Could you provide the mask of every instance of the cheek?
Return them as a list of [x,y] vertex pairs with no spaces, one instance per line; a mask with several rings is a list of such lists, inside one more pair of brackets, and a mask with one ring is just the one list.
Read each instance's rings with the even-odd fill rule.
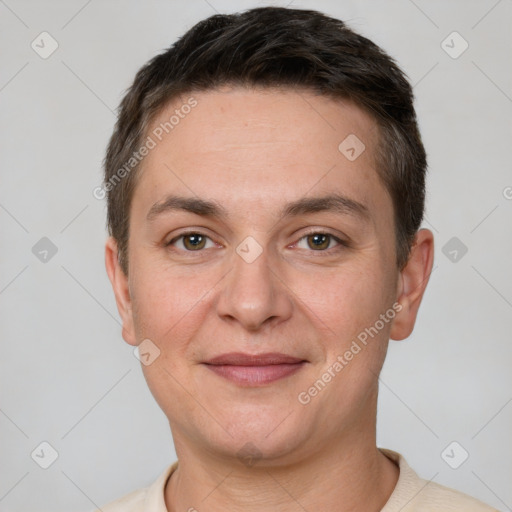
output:
[[326,275],[302,275],[296,279],[294,289],[311,320],[330,338],[335,340],[333,343],[337,349],[351,342],[361,331],[370,326],[391,306],[392,298],[388,281],[378,267],[369,265],[346,268],[340,267]]
[[194,358],[193,347],[190,342],[195,338],[203,323],[209,307],[210,291],[215,283],[210,284],[200,279],[173,272],[168,268],[161,268],[156,264],[140,271],[134,276],[133,289],[133,312],[135,328],[138,340],[150,339],[159,349],[159,356],[149,365],[142,365],[144,377],[155,399],[165,412],[178,410],[185,418],[194,411],[194,403],[183,390],[191,387],[189,365],[193,363]]
[[177,274],[174,269],[162,267],[157,263],[138,270],[134,277],[131,289],[133,300],[133,311],[135,327],[138,339],[148,338],[165,348],[169,340],[173,340],[173,344],[178,345],[189,337],[191,333],[201,325],[201,318],[204,314],[205,306],[209,299],[209,293],[213,291],[216,281],[212,279],[200,279],[184,272]]

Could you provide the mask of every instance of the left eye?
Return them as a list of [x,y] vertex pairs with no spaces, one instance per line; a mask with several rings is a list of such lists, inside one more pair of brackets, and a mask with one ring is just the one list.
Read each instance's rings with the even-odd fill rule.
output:
[[[177,237],[170,241],[167,245],[177,245],[179,249],[182,249],[188,251],[198,251],[203,249],[212,247],[214,245],[212,240],[208,237],[199,233],[186,233]],[[209,241],[211,245],[207,246],[207,241]]]
[[[297,244],[297,247],[302,248],[311,249],[317,251],[323,251],[332,248],[333,243],[336,245],[342,245],[342,241],[336,237],[330,234],[326,233],[322,233],[312,233],[305,236],[301,238]],[[305,241],[306,247],[299,245]]]

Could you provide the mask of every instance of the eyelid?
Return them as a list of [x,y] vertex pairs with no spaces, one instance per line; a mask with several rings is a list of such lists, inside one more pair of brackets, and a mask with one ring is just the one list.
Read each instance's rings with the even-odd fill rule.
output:
[[[287,247],[294,247],[304,239],[311,235],[318,234],[327,235],[337,243],[338,246],[327,249],[315,251],[311,248],[310,252],[326,253],[334,250],[338,247],[349,247],[349,242],[331,232],[330,230],[321,228],[313,228],[302,234],[299,239]],[[206,238],[217,245],[222,245],[217,242],[210,236],[199,229],[189,229],[176,235],[169,241],[165,243],[165,247],[170,246],[180,239],[189,235],[198,235]],[[180,249],[181,251],[191,253],[195,252],[200,253],[206,249],[202,249],[197,251],[192,251],[184,249]]]
[[296,246],[301,241],[309,236],[316,234],[328,235],[331,239],[337,242],[337,246],[328,249],[320,250],[314,251],[316,250],[311,249],[311,252],[322,253],[328,253],[337,249],[341,247],[349,247],[349,242],[345,239],[331,232],[330,230],[321,228],[314,228],[302,234],[302,235],[297,241],[292,244],[292,246]]
[[[199,229],[193,230],[189,229],[182,232],[172,237],[169,241],[164,244],[167,247],[173,245],[176,241],[189,235],[198,235],[208,239],[217,245],[222,245],[217,242],[210,236],[206,234]],[[182,250],[182,251],[191,253],[196,252],[202,252],[204,249],[196,251],[192,251]]]

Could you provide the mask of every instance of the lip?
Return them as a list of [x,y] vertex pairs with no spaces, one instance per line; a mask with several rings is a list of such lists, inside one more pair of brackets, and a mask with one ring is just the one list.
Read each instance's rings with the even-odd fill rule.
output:
[[206,361],[205,364],[216,365],[225,365],[248,366],[264,366],[282,364],[293,364],[303,362],[303,359],[280,353],[247,354],[239,352],[233,352],[220,355]]
[[217,356],[205,362],[205,366],[216,374],[239,385],[248,386],[262,386],[289,376],[295,373],[303,367],[307,361],[306,360],[279,353],[272,353],[258,354],[254,355],[241,353],[229,353]]

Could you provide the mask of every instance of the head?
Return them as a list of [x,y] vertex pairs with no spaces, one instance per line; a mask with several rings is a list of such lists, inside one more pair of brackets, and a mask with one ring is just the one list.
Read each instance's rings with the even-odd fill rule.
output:
[[[152,362],[142,368],[152,392],[169,419],[176,441],[230,456],[250,441],[269,459],[304,456],[326,448],[342,431],[348,436],[364,430],[373,437],[378,375],[383,364],[389,338],[402,339],[410,335],[432,264],[432,233],[419,229],[424,209],[426,158],[416,122],[411,87],[393,60],[372,42],[348,29],[344,23],[316,12],[278,8],[257,8],[241,14],[214,16],[194,26],[176,44],[141,68],[121,104],[119,117],[106,154],[104,188],[107,193],[109,237],[105,260],[123,322],[123,338],[132,345],[147,344]],[[289,375],[267,382],[236,380],[212,370],[212,357],[235,352],[253,355],[280,353],[300,360]]]

